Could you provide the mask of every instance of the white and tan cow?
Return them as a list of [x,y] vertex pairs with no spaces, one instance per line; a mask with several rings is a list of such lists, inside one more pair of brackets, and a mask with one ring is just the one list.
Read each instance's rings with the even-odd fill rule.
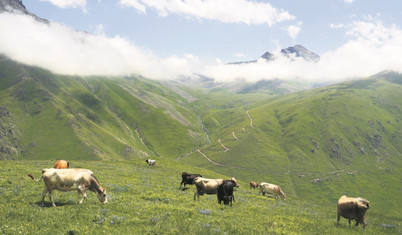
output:
[[[198,198],[199,201],[199,196],[201,196],[205,194],[217,194],[219,186],[223,183],[223,179],[209,179],[201,177],[198,177],[194,179],[194,184],[196,185],[197,189],[194,194],[194,199],[195,201],[197,196]],[[229,180],[233,180],[236,184],[236,187],[238,187],[237,181],[233,177]]]
[[[95,193],[100,201],[105,204],[107,203],[106,189],[101,187],[100,183],[93,174],[93,172],[87,169],[58,169],[50,168],[48,169],[43,169],[40,179],[36,180],[34,178],[30,173],[28,176],[38,183],[42,178],[45,184],[45,188],[42,192],[42,202],[44,202],[45,197],[48,192],[49,194],[49,198],[51,202],[54,207],[56,206],[53,200],[53,190],[66,191],[72,191],[77,190],[78,196],[78,202],[80,205],[87,196],[86,192],[89,190]],[[81,194],[84,196],[80,199]]]
[[260,190],[259,194],[261,194],[262,193],[264,197],[266,193],[274,196],[276,199],[279,195],[284,201],[286,197],[286,195],[281,189],[278,185],[268,183],[264,182],[260,183]]

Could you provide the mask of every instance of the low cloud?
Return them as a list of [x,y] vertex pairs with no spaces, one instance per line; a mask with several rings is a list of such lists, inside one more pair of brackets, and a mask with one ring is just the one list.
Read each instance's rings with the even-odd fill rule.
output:
[[146,77],[158,79],[170,79],[181,75],[185,75],[189,76],[194,71],[194,67],[199,67],[199,61],[197,57],[190,55],[185,55],[180,57],[174,55],[168,58],[159,58],[147,49],[135,45],[123,37],[117,36],[109,38],[102,34],[102,26],[98,35],[94,35],[72,29],[57,23],[42,24],[36,21],[30,16],[24,15],[5,13],[1,13],[0,19],[0,52],[15,60],[19,61],[26,64],[38,66],[45,68],[53,72],[68,75],[117,75],[138,74]]
[[346,35],[350,37],[350,40],[340,47],[332,51],[327,52],[322,55],[320,61],[316,63],[312,62],[308,62],[300,58],[295,58],[291,61],[289,58],[281,56],[280,53],[276,54],[276,60],[268,62],[260,58],[256,63],[242,64],[219,65],[207,67],[204,71],[204,75],[215,78],[220,81],[230,81],[241,79],[252,81],[257,81],[263,79],[277,79],[292,80],[296,79],[309,82],[333,82],[356,78],[360,78],[369,76],[385,70],[393,70],[398,72],[402,72],[402,60],[399,59],[402,54],[402,30],[393,25],[389,27],[384,26],[380,21],[371,21],[369,22],[357,21],[345,26],[348,28]]
[[226,23],[266,24],[271,25],[284,21],[291,20],[296,18],[286,11],[272,7],[269,3],[241,0],[197,0],[187,1],[179,0],[175,1],[165,0],[120,0],[120,4],[124,6],[131,7],[145,14],[148,8],[154,10],[161,16],[167,16],[170,14],[175,14],[204,19],[215,20]]
[[345,36],[350,39],[340,47],[322,54],[319,62],[315,63],[296,58],[292,61],[286,57],[282,57],[278,54],[276,60],[270,62],[260,59],[256,63],[242,64],[224,64],[219,58],[208,64],[192,54],[178,55],[173,55],[167,58],[160,58],[147,49],[134,44],[121,36],[107,37],[102,32],[103,26],[99,26],[98,34],[94,35],[72,29],[57,23],[44,24],[36,21],[30,16],[7,13],[1,13],[0,21],[0,52],[17,61],[27,64],[42,67],[56,73],[70,75],[97,75],[114,76],[135,74],[154,79],[172,79],[183,76],[193,76],[199,74],[213,78],[218,81],[231,81],[239,79],[250,81],[257,81],[263,79],[296,79],[313,82],[331,82],[369,76],[384,70],[393,70],[402,73],[402,30],[394,25],[386,26],[380,21],[373,19],[366,21],[356,21],[341,28],[346,31]]

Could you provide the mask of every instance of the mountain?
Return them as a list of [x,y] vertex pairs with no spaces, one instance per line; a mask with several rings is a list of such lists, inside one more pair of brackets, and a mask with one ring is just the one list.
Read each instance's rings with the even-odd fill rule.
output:
[[0,128],[0,159],[44,159],[53,158],[86,159],[127,159],[135,157],[164,156],[176,157],[206,143],[206,137],[201,128],[197,114],[188,104],[196,99],[172,85],[168,88],[159,82],[135,77],[123,77],[117,78],[66,76],[56,75],[42,69],[23,65],[0,56],[0,116],[2,120]]
[[29,15],[33,17],[37,20],[43,23],[49,23],[49,21],[45,19],[43,19],[28,11],[24,5],[23,5],[22,1],[18,0],[0,0],[0,13],[6,12],[13,13]]
[[[295,45],[294,47],[290,47],[283,49],[282,48],[279,55],[284,56],[294,60],[294,58],[301,58],[307,61],[312,62],[318,62],[320,59],[319,55],[315,54],[315,53],[310,51],[304,47],[300,45]],[[248,61],[234,62],[228,64],[244,64],[255,63],[260,59],[261,59],[265,61],[275,61],[277,56],[280,56],[269,52],[265,52],[262,56],[255,60]]]
[[300,45],[297,45],[293,47],[289,47],[281,50],[281,54],[287,57],[291,58],[296,57],[305,59],[306,61],[317,62],[320,60],[320,57],[316,54],[312,52]]

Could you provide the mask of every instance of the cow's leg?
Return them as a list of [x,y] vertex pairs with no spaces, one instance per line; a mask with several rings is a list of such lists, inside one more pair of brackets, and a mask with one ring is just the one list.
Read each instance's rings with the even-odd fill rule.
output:
[[351,226],[351,219],[348,220],[349,226]]
[[199,190],[195,191],[194,196],[194,202],[196,200],[196,196],[198,196],[198,200],[199,200],[199,196],[198,191]]
[[53,191],[49,190],[49,198],[51,202],[53,207],[57,207],[56,206],[53,199]]
[[340,214],[338,210],[337,217],[337,226],[339,226],[340,216]]
[[47,187],[45,187],[41,194],[42,196],[42,203],[44,203],[45,197],[48,191]]
[[[87,198],[86,190],[84,185],[81,185],[77,191],[78,195],[78,204],[81,204],[84,200],[85,199]],[[80,194],[84,195],[83,196],[80,200]]]

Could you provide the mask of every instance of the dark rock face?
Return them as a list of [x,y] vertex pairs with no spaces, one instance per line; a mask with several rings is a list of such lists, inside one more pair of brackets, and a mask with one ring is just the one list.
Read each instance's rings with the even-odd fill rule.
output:
[[43,23],[49,23],[49,21],[41,18],[29,12],[20,0],[0,0],[0,13],[7,12],[11,13],[20,14],[29,15],[33,17],[38,21],[39,21]]
[[18,147],[18,130],[15,125],[13,121],[12,116],[8,109],[3,105],[1,106],[0,107],[0,160],[10,159],[14,159],[18,156],[19,152]]

